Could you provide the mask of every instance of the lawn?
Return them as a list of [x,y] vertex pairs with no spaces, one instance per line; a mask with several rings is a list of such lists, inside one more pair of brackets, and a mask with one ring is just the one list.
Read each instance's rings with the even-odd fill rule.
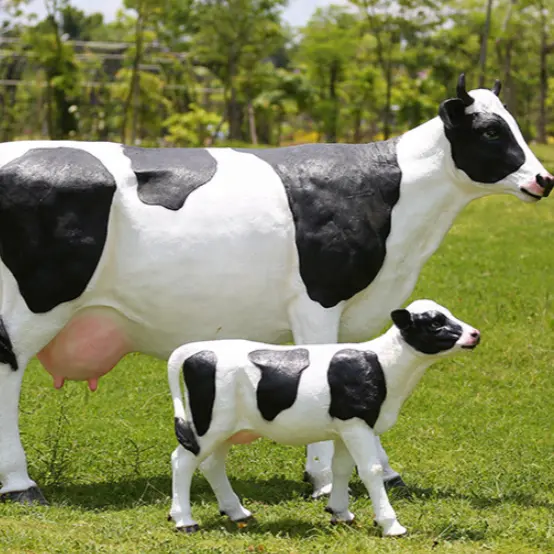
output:
[[[425,267],[412,298],[430,297],[450,308],[457,316],[481,329],[483,342],[475,352],[433,366],[404,408],[396,427],[382,438],[394,465],[410,485],[410,497],[392,496],[393,505],[410,535],[401,539],[382,539],[371,525],[372,507],[360,481],[354,475],[352,511],[358,516],[354,527],[329,526],[324,501],[307,500],[311,488],[302,481],[304,450],[260,441],[246,447],[234,447],[229,460],[229,473],[237,491],[258,519],[242,530],[219,516],[214,497],[201,475],[193,481],[193,513],[204,530],[193,537],[175,533],[166,519],[170,504],[170,454],[176,443],[172,431],[172,414],[164,363],[142,355],[131,355],[101,382],[99,392],[91,394],[83,383],[69,383],[59,392],[53,389],[49,376],[34,362],[25,375],[20,424],[32,475],[42,486],[52,507],[30,508],[8,504],[0,505],[0,553],[78,553],[327,552],[426,552],[473,553],[482,551],[511,554],[554,552],[554,251],[554,199],[530,207],[511,197],[492,197],[475,202],[462,213],[440,248]],[[553,148],[539,153],[554,162]]]

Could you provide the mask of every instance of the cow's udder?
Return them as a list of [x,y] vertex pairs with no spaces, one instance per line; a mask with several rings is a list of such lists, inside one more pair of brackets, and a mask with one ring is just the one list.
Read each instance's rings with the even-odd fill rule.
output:
[[96,390],[99,378],[109,372],[120,360],[124,356],[131,351],[131,343],[125,330],[125,320],[114,309],[99,307],[85,309],[74,316],[53,340],[38,353],[37,357],[46,370],[53,376],[55,388],[61,388],[66,380],[88,381],[90,390]]

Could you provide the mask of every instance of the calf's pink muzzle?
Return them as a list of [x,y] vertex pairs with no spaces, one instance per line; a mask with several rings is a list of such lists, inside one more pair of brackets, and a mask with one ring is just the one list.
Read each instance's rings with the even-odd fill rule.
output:
[[550,193],[554,187],[554,178],[552,175],[548,174],[544,176],[537,174],[534,180],[528,184],[520,187],[523,192],[535,198],[539,199],[548,197]]

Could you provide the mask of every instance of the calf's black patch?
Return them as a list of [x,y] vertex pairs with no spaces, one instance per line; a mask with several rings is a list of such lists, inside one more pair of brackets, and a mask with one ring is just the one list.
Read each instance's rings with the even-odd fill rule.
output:
[[268,421],[273,421],[280,413],[293,405],[297,397],[299,384],[302,372],[308,367],[310,363],[308,350],[303,348],[282,351],[270,350],[257,350],[248,354],[248,359],[261,370],[261,377],[256,391],[258,408],[263,418]]
[[18,364],[12,345],[11,340],[6,329],[2,318],[0,316],[0,363],[8,364],[15,372],[18,368]]
[[186,359],[183,364],[183,371],[184,379],[188,392],[188,396],[192,417],[196,431],[199,436],[203,436],[208,431],[211,422],[216,390],[216,382],[215,382],[217,358],[214,352],[205,350],[197,353]]
[[329,416],[342,420],[348,420],[356,417],[361,419],[373,428],[379,416],[381,406],[385,399],[387,393],[386,382],[382,367],[376,354],[370,351],[363,351],[351,349],[345,349],[337,352],[331,360],[328,371],[328,381],[330,389],[331,400],[329,410]]
[[237,149],[256,155],[273,167],[283,182],[296,229],[296,241],[299,257],[300,273],[310,298],[327,308],[331,307],[363,290],[375,279],[386,257],[386,242],[391,226],[391,211],[399,199],[402,173],[398,163],[396,150],[397,138],[386,141],[361,145],[331,144],[312,144],[264,150]]
[[462,113],[455,121],[445,120],[445,132],[451,146],[452,157],[456,167],[464,171],[473,181],[483,183],[494,183],[500,181],[518,170],[525,162],[526,157],[524,152],[506,121],[500,116],[494,113],[478,112],[468,114]]
[[137,192],[140,200],[145,204],[161,206],[174,211],[181,209],[189,195],[196,189],[210,181],[215,174],[217,167],[217,162],[205,149],[191,148],[144,148],[128,146],[124,146],[123,152],[131,161],[131,167],[137,178],[138,184]]
[[109,216],[116,185],[113,177],[99,159],[85,151],[75,148],[34,148],[0,168],[0,256],[17,281],[20,292],[31,311],[35,313],[46,313],[62,303],[75,299],[83,293],[99,262],[106,240]]
[[198,455],[200,451],[199,445],[191,425],[190,423],[181,418],[174,418],[175,428],[175,433],[179,443],[187,450],[191,452],[195,455]]

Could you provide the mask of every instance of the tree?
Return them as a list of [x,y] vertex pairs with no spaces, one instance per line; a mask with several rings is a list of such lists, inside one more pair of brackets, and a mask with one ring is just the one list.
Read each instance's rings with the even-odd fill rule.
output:
[[245,67],[250,69],[277,50],[284,40],[283,31],[280,21],[280,9],[287,4],[287,0],[198,0],[195,12],[195,24],[194,43],[198,62],[208,67],[220,80],[224,89],[225,112],[229,127],[229,139],[239,141],[242,137],[242,126],[245,108],[240,104],[238,96],[237,78],[241,70]]

